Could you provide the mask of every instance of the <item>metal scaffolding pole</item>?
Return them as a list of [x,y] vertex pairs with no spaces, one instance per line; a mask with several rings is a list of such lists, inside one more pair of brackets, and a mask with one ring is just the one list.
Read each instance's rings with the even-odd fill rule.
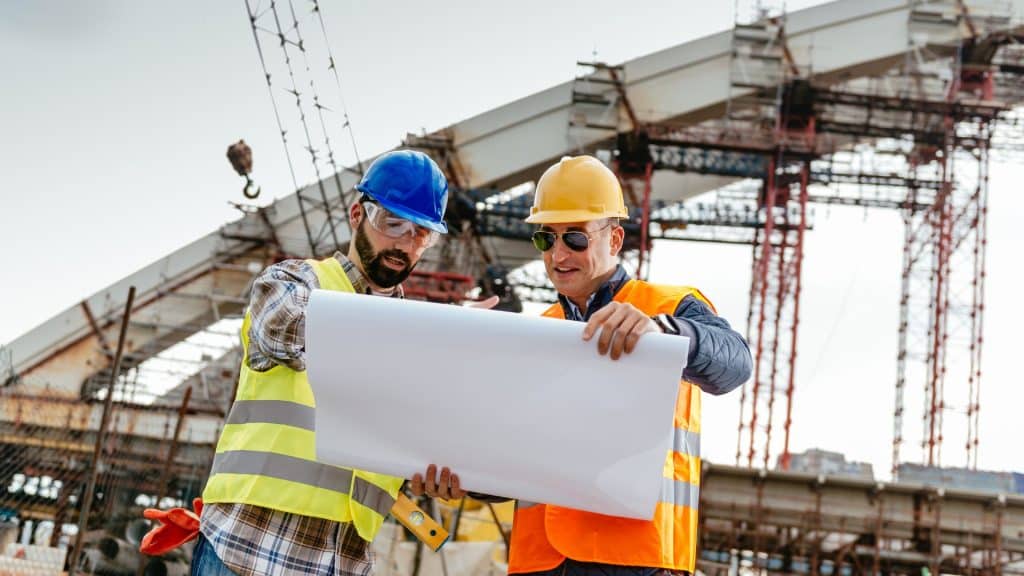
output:
[[88,483],[84,494],[82,507],[79,515],[78,530],[69,563],[69,576],[74,576],[82,550],[83,538],[88,526],[88,520],[99,473],[101,455],[107,432],[110,423],[115,385],[119,375],[124,346],[136,290],[135,286],[130,286],[123,316],[111,374],[106,393],[100,426],[97,434]]

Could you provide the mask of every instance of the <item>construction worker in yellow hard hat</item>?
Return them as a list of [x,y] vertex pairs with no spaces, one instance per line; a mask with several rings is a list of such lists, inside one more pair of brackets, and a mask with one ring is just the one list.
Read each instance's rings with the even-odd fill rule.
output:
[[674,421],[674,446],[666,456],[662,492],[652,520],[618,518],[539,503],[518,501],[510,547],[509,574],[632,576],[691,572],[695,571],[697,514],[700,477],[700,391],[722,395],[748,380],[753,362],[745,340],[717,315],[709,300],[693,287],[656,285],[630,278],[618,261],[625,235],[619,219],[628,217],[618,177],[595,157],[565,157],[545,172],[537,184],[534,205],[526,222],[539,225],[531,240],[542,254],[547,273],[559,295],[558,302],[545,311],[546,316],[584,322],[583,340],[597,339],[597,353],[616,359],[633,351],[648,331],[689,336],[689,352],[681,377]]

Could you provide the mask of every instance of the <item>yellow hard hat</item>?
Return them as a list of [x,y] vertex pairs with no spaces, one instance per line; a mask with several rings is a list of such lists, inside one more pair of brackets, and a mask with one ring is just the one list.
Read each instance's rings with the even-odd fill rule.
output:
[[565,157],[544,172],[537,184],[534,202],[530,216],[526,219],[526,223],[543,224],[582,222],[606,218],[628,218],[620,182],[613,172],[595,157],[585,156]]

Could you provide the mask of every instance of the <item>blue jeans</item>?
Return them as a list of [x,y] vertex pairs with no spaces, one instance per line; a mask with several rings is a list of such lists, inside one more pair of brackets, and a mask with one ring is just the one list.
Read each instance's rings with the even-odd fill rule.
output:
[[226,567],[222,561],[218,558],[212,545],[202,534],[199,534],[193,553],[191,568],[191,576],[238,576]]

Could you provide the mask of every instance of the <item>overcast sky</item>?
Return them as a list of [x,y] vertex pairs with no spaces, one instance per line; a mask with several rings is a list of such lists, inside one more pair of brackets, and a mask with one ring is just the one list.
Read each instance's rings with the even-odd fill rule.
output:
[[[223,158],[227,144],[244,137],[255,149],[255,174],[268,201],[293,189],[242,2],[13,1],[0,3],[0,216],[4,269],[0,307],[0,343],[7,342],[88,295],[239,216],[227,202],[240,200],[240,181]],[[338,0],[324,3],[326,21],[360,152],[364,157],[397,145],[406,133],[438,128],[573,78],[576,61],[597,59],[616,63],[729,27],[734,3],[651,1],[627,9],[615,1],[417,2]],[[891,446],[902,226],[896,213],[817,207],[814,230],[808,233],[793,435],[794,450],[822,447],[874,464],[879,477],[887,474]],[[1021,168],[997,164],[992,173],[980,464],[983,468],[1024,470],[1017,442],[1024,430],[1018,412],[1024,401],[1016,359],[1022,315],[1014,282],[1022,231],[1017,220],[1024,209]],[[750,247],[691,244],[658,244],[651,279],[699,286],[738,329],[744,330],[750,267]],[[736,445],[738,393],[705,401],[704,447],[710,461],[732,463]],[[919,459],[920,409],[908,399],[906,460]],[[944,463],[962,465],[962,439],[950,436]],[[946,384],[951,401],[962,407],[966,384]],[[951,410],[946,420],[952,431],[964,417]],[[790,10],[817,3],[789,1]]]

